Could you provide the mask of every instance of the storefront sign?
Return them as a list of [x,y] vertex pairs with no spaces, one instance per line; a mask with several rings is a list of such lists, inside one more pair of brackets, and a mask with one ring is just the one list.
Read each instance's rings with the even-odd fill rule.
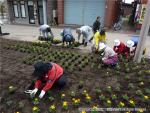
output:
[[147,5],[143,4],[141,10],[140,18],[139,23],[143,24],[142,23],[144,19],[144,16],[146,12],[146,6]]

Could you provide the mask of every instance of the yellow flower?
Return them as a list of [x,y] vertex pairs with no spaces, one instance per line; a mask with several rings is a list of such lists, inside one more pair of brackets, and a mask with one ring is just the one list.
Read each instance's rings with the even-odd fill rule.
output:
[[65,94],[62,94],[61,97],[65,97]]
[[38,98],[35,98],[35,101],[38,101]]
[[82,111],[81,113],[86,113],[86,111]]
[[66,101],[64,101],[63,104],[63,106],[68,106],[68,102]]
[[86,96],[86,100],[91,100],[91,97],[90,96]]
[[75,98],[72,98],[72,101],[75,101]]
[[9,86],[9,89],[12,89],[13,87],[14,86]]
[[87,93],[86,89],[85,91],[84,89],[83,93]]
[[109,100],[106,101],[108,102],[106,103],[111,104],[111,101]]
[[144,85],[144,83],[142,82],[140,82],[140,85]]
[[110,89],[111,89],[111,86],[106,87]]
[[56,110],[54,109],[56,108],[55,105],[51,105],[50,107],[52,110]]
[[144,98],[146,100],[150,99],[149,98],[149,97],[145,95]]
[[96,106],[91,107],[94,109],[95,109],[99,108]]
[[34,111],[38,110],[38,108],[39,107],[35,106],[31,109]]
[[138,109],[138,112],[143,113],[144,112],[143,109]]
[[121,105],[123,107],[126,105],[122,102],[120,102],[119,105]]
[[17,113],[21,113],[19,112],[14,112]]
[[78,100],[75,100],[74,103],[78,103]]
[[132,100],[130,100],[129,103],[133,105],[135,105],[135,102]]
[[77,99],[78,102],[80,102],[80,99]]

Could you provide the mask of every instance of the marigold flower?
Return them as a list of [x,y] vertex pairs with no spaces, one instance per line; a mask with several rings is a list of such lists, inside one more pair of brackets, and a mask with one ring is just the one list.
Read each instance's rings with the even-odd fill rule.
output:
[[122,102],[120,102],[119,105],[123,107],[126,105]]
[[81,113],[86,113],[86,111],[82,111]]
[[67,100],[66,102],[65,100],[63,103],[63,106],[67,106],[68,104]]
[[150,99],[149,98],[149,97],[145,95],[144,98],[146,100]]
[[55,105],[51,105],[50,107],[52,110],[56,110],[54,109],[56,108]]
[[39,108],[36,106],[35,106],[31,109],[34,111],[38,110]]

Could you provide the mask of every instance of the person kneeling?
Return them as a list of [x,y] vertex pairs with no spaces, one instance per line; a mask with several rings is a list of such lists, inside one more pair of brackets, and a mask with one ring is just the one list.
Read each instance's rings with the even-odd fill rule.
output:
[[45,63],[41,61],[39,62],[37,62],[34,66],[35,69],[33,73],[33,76],[37,78],[37,79],[34,85],[34,89],[32,90],[28,90],[24,92],[26,93],[30,93],[30,95],[35,95],[40,88],[41,88],[43,82],[44,84],[45,82],[45,86],[42,89],[41,94],[40,92],[39,98],[43,98],[43,97],[48,90],[52,88],[51,87],[55,84],[59,86],[61,88],[63,88],[65,86],[66,82],[66,80],[63,69],[62,67],[55,63],[49,62],[50,63]]
[[62,30],[61,33],[63,45],[64,45],[65,41],[67,44],[69,41],[69,45],[72,45],[70,44],[75,42],[75,38],[74,40],[73,36],[71,32],[71,29],[67,28],[66,28]]
[[118,57],[114,50],[103,43],[100,43],[99,46],[100,53],[101,51],[103,55],[102,59],[102,63],[106,66],[112,66],[116,65],[118,61]]

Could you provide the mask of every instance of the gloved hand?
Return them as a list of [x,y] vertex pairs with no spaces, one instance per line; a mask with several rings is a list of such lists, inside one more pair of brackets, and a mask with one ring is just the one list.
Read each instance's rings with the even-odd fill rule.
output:
[[44,94],[45,96],[45,92],[46,91],[42,90],[39,96],[39,98],[43,98]]
[[31,91],[30,95],[35,95],[37,93],[38,89],[36,87],[35,89]]

